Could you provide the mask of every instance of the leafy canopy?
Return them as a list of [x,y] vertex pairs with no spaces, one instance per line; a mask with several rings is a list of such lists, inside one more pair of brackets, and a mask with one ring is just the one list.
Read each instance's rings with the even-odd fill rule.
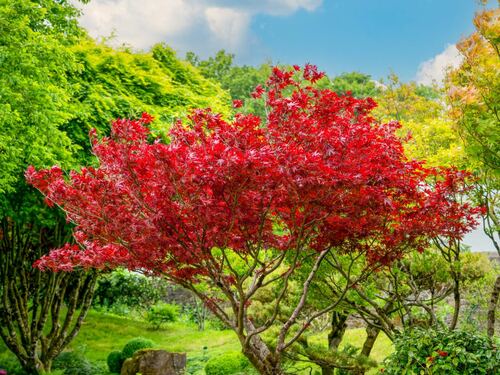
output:
[[[99,267],[124,264],[131,268],[144,268],[176,275],[204,274],[213,248],[227,248],[246,254],[252,246],[285,250],[303,242],[310,248],[317,250],[350,243],[354,252],[368,246],[372,261],[387,261],[399,257],[401,244],[411,243],[420,248],[426,237],[443,233],[459,236],[466,232],[473,221],[471,207],[448,200],[446,192],[458,190],[465,174],[452,170],[426,169],[418,162],[405,160],[401,142],[395,134],[397,124],[378,125],[368,112],[376,105],[371,99],[361,100],[302,84],[295,71],[285,71],[275,68],[268,82],[267,103],[270,108],[267,125],[262,128],[259,118],[251,115],[237,115],[231,124],[209,111],[195,111],[188,126],[179,122],[170,132],[170,143],[148,142],[149,130],[144,126],[153,120],[147,113],[138,121],[119,120],[114,123],[111,137],[100,140],[93,136],[93,151],[100,161],[100,168],[84,168],[81,173],[72,172],[70,181],[66,181],[60,167],[36,172],[32,166],[27,173],[29,181],[46,194],[48,200],[63,207],[71,220],[77,224],[76,237],[87,248],[84,252],[75,247],[67,247],[40,262],[41,267],[66,268],[78,265]],[[305,79],[315,82],[323,76],[311,66],[306,66],[303,73]],[[433,187],[424,182],[431,176],[438,179]],[[291,96],[284,96],[284,91],[292,87]],[[377,238],[369,245],[365,242],[370,238]],[[265,94],[262,88],[254,96]]]

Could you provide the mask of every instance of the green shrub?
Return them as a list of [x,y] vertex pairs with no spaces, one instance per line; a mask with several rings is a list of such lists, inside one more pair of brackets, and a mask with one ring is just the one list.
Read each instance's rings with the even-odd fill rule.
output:
[[119,315],[129,315],[131,310],[146,309],[158,302],[167,292],[168,283],[162,278],[147,277],[140,274],[121,269],[117,269],[111,273],[101,276],[98,281],[93,300],[93,306],[105,308]]
[[137,337],[127,342],[123,348],[122,353],[123,360],[128,359],[126,358],[131,358],[135,352],[142,349],[151,348],[154,346],[154,342],[151,340],[141,337]]
[[245,374],[249,374],[254,373],[253,369],[249,361],[242,353],[238,352],[226,352],[224,354],[210,358],[206,364],[205,369],[206,375],[226,375]]
[[453,331],[425,329],[415,329],[405,332],[394,341],[395,351],[385,361],[384,374],[425,374],[470,375],[477,374],[494,375],[500,366],[500,353],[492,343],[485,336],[466,331],[457,330]]
[[179,315],[179,307],[176,305],[163,303],[151,307],[147,314],[146,319],[151,326],[155,329],[159,329],[162,325],[169,322],[173,322],[177,320]]
[[82,353],[74,351],[64,352],[58,355],[55,359],[52,366],[54,370],[63,370],[63,375],[94,375],[101,374],[102,370],[97,366],[89,361]]
[[123,365],[124,359],[123,355],[121,351],[113,351],[108,355],[107,360],[107,362],[108,368],[111,373],[120,373],[122,365]]

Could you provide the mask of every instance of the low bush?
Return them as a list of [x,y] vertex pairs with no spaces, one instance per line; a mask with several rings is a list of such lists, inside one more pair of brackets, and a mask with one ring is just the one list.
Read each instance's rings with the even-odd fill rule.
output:
[[405,332],[394,341],[395,351],[384,362],[385,367],[381,370],[384,374],[399,375],[403,373],[408,374],[423,374],[436,375],[440,374],[455,375],[471,375],[475,374],[494,375],[500,367],[500,353],[497,349],[498,343],[495,345],[485,336],[466,331],[457,330],[453,331],[425,329],[416,329]]
[[179,307],[176,305],[163,303],[151,307],[146,316],[147,322],[155,329],[159,329],[163,324],[177,321],[179,316]]
[[64,352],[57,356],[54,361],[52,366],[54,370],[62,370],[64,375],[97,375],[102,373],[102,369],[96,365],[90,362],[82,353],[74,351]]
[[107,360],[107,362],[108,368],[111,373],[120,373],[124,360],[124,359],[123,355],[121,351],[113,351],[108,355]]
[[244,375],[255,373],[255,372],[249,361],[242,353],[238,352],[227,352],[223,354],[213,357],[209,359],[205,366],[205,371],[206,375],[225,375],[246,374]]
[[154,347],[154,342],[151,340],[141,337],[137,337],[127,342],[123,348],[122,353],[123,360],[128,359],[126,358],[131,358],[136,351],[143,349],[151,348]]

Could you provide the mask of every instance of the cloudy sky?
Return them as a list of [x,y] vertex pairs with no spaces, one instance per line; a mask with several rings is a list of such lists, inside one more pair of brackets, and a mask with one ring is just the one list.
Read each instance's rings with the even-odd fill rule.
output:
[[115,44],[126,43],[136,48],[145,49],[158,42],[165,42],[178,51],[182,57],[186,51],[193,51],[205,58],[220,49],[236,53],[238,63],[257,64],[263,61],[292,64],[314,63],[331,75],[354,70],[370,74],[377,80],[393,71],[404,80],[414,79],[423,83],[429,83],[442,77],[444,67],[450,64],[457,64],[460,60],[454,44],[473,30],[472,21],[473,14],[479,7],[477,0],[118,0],[93,0],[83,8],[82,24],[96,37],[115,35]]

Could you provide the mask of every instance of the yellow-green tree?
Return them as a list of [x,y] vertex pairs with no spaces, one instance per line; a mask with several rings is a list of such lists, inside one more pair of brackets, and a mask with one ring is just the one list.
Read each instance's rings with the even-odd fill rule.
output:
[[[483,218],[484,231],[500,255],[500,89],[500,7],[478,13],[474,19],[474,23],[476,30],[473,34],[461,41],[457,46],[463,57],[463,63],[448,75],[447,83],[448,91],[448,97],[451,108],[450,115],[454,120],[458,131],[465,144],[467,154],[470,160],[469,164],[477,176],[478,180],[473,198],[486,209]],[[496,313],[500,290],[500,275],[498,275],[491,296],[488,312],[488,334],[493,337]]]
[[439,88],[418,85],[414,82],[402,83],[397,76],[391,75],[385,85],[385,89],[376,97],[378,105],[374,112],[376,116],[385,121],[399,121],[402,125],[400,135],[408,138],[405,147],[406,154],[411,158],[425,160],[429,166],[450,165],[465,167],[465,157],[464,148],[461,140],[454,128],[454,123],[448,114],[443,95]]

